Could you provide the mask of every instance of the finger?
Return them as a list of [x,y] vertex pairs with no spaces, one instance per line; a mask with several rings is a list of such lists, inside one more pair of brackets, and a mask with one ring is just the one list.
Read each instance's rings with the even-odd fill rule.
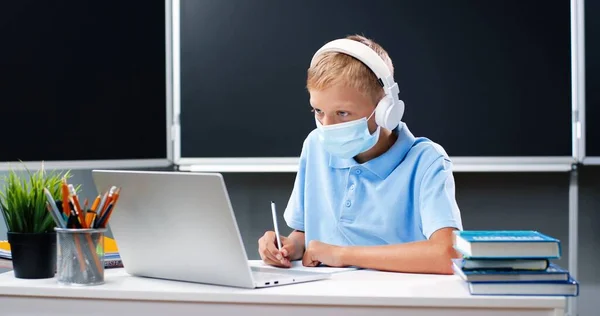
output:
[[281,254],[283,258],[289,258],[289,254],[293,252],[289,250],[290,246],[288,244],[287,246],[283,246],[283,247],[280,251]]
[[263,260],[265,263],[273,266],[282,267],[291,267],[291,265],[290,261],[286,259],[280,260],[274,260],[273,258],[269,257],[265,257]]
[[281,267],[286,267],[286,265],[280,261],[276,260],[272,260],[271,258],[265,258],[263,261],[264,263],[272,266]]
[[268,253],[267,255],[270,259],[272,261],[276,262],[277,267],[278,266],[285,267],[290,267],[291,265],[289,258],[283,256],[280,252],[273,244],[272,248],[271,249],[270,243],[267,247],[266,252]]
[[310,251],[306,251],[302,259],[302,262],[303,266],[310,267],[314,267],[318,265],[319,263],[316,259],[315,261]]
[[[286,267],[290,267],[291,263],[288,258],[281,254],[280,250],[277,248],[277,244],[275,232],[269,231],[262,237],[263,242],[263,246],[266,251],[265,256],[269,258],[271,262],[277,263],[278,266]],[[283,238],[279,239],[283,242]]]
[[293,240],[283,237],[282,238],[282,248],[280,251],[280,252],[284,258],[288,258],[295,250],[295,245],[293,241]]
[[271,260],[278,261],[280,267],[281,266],[287,267],[291,266],[291,262],[290,262],[289,258],[285,257],[276,247],[275,245],[269,244],[267,247],[267,252],[269,252],[269,256]]
[[260,250],[259,251],[260,254],[262,258],[272,262],[277,262],[281,261],[279,260],[267,249],[267,245],[265,244],[266,245],[262,245]]
[[274,258],[277,260],[279,260],[283,259],[283,257],[280,252],[275,243],[276,242],[268,242],[265,244],[266,248],[266,249],[272,256]]
[[275,256],[271,254],[271,253],[267,248],[270,243],[269,241],[270,237],[267,232],[264,236],[259,239],[258,251],[260,256],[263,261],[268,262],[266,261],[273,262],[279,261]]
[[283,258],[279,263],[279,264],[281,267],[285,267],[287,268],[291,267],[291,261],[287,258]]
[[266,250],[275,258],[279,252],[276,247],[276,243],[275,236],[274,232],[270,231],[267,231],[260,239],[260,247]]
[[278,260],[265,248],[264,248],[259,251],[261,257],[265,263],[271,264],[275,264],[280,262],[280,260]]
[[266,262],[267,261],[273,264],[280,264],[281,262],[281,260],[279,260],[271,255],[271,254],[266,251],[265,251],[263,256]]

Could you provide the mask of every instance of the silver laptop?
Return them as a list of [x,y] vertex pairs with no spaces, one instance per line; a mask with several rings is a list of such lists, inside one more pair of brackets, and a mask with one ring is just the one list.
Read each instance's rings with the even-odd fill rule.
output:
[[[109,222],[109,226],[118,245],[121,259],[127,273],[138,276],[248,288],[257,288],[319,280],[330,277],[329,273],[292,270],[266,267],[253,267],[249,263],[222,175],[218,173],[194,173],[180,172],[93,170],[93,179],[99,192],[105,192],[112,186],[121,187],[120,197]],[[267,200],[264,212],[271,212]]]

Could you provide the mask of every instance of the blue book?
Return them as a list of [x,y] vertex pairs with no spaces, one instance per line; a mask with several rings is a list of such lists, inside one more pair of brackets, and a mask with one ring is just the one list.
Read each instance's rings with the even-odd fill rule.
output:
[[555,264],[551,263],[547,269],[543,270],[512,270],[496,269],[464,270],[460,268],[461,264],[459,259],[453,259],[454,262],[453,267],[455,274],[459,276],[464,280],[468,282],[507,282],[511,281],[534,282],[545,282],[568,281],[570,276],[568,271]]
[[545,282],[523,282],[519,281],[501,282],[467,282],[468,289],[472,295],[501,295],[534,296],[579,296],[579,283],[571,277],[567,281]]
[[543,234],[537,231],[454,231],[455,237],[454,247],[458,251],[466,258],[473,259],[491,258],[498,259],[558,259],[561,255],[561,245],[559,240]]
[[462,270],[538,270],[546,270],[549,266],[549,259],[493,259],[487,258],[485,259],[455,259],[457,260],[461,260],[456,262]]

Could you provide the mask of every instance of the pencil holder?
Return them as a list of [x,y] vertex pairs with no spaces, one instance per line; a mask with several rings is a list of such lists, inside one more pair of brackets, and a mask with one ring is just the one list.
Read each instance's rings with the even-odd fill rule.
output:
[[98,285],[104,283],[104,234],[107,228],[91,229],[77,229],[55,228],[57,239],[57,269],[56,274],[58,283],[66,285]]

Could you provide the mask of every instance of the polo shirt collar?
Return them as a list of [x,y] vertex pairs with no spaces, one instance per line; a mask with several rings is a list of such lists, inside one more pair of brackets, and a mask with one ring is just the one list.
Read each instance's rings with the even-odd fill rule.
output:
[[[399,165],[413,145],[415,141],[415,137],[410,131],[404,122],[401,122],[397,128],[392,132],[397,133],[398,137],[394,145],[383,154],[361,165],[365,168],[366,168],[381,178],[384,179]],[[339,169],[348,168],[360,165],[354,158],[343,159],[336,156],[330,155],[329,164],[330,167]]]

